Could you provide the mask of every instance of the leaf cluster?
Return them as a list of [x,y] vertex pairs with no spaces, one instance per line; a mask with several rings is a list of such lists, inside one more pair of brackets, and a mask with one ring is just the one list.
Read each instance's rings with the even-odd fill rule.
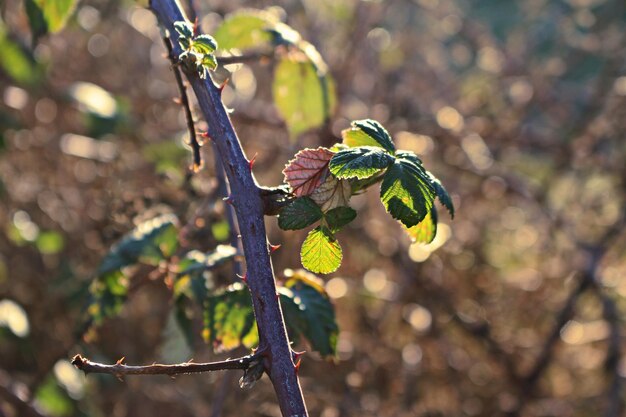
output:
[[217,69],[217,60],[214,53],[218,46],[216,41],[212,36],[204,34],[196,36],[194,32],[194,26],[185,21],[179,21],[174,23],[174,27],[178,35],[178,43],[183,51],[178,58],[187,71],[193,72],[197,72],[201,79],[207,78],[208,71]]
[[[221,266],[234,260],[238,255],[237,249],[227,245],[219,245],[213,250],[207,253],[196,250],[183,251],[179,239],[180,228],[178,220],[174,215],[166,214],[142,223],[122,238],[104,257],[90,286],[91,299],[87,309],[88,321],[95,325],[101,324],[106,318],[118,315],[128,297],[134,271],[141,265],[156,267],[166,272],[166,280],[172,291],[174,314],[188,344],[193,345],[197,331],[201,333],[202,339],[217,351],[231,350],[243,345],[249,348],[256,346],[259,339],[249,291],[243,282],[222,287],[214,278],[214,272]],[[284,311],[290,337],[293,343],[305,338],[314,350],[325,356],[334,356],[336,348],[337,327],[333,308],[319,278],[303,270],[286,275],[284,283],[277,288]],[[195,322],[202,322],[201,329],[196,330]]]
[[341,264],[342,250],[334,235],[356,217],[356,212],[348,205],[351,196],[362,191],[380,181],[380,199],[388,213],[402,224],[413,239],[422,243],[430,243],[436,235],[437,213],[433,203],[436,198],[448,209],[450,215],[454,217],[454,208],[451,198],[439,180],[423,167],[422,161],[411,151],[397,150],[391,137],[384,127],[376,121],[368,119],[351,122],[351,128],[342,131],[343,142],[330,148],[304,149],[296,154],[283,171],[287,183],[297,198],[280,213],[278,221],[279,227],[285,230],[296,230],[305,228],[319,222],[318,226],[310,231],[302,246],[301,259],[303,266],[313,272],[327,274],[335,271]]
[[272,89],[275,105],[279,113],[284,120],[293,141],[301,134],[326,122],[336,108],[336,99],[335,86],[326,64],[317,50],[312,44],[302,38],[300,34],[288,25],[280,21],[278,14],[270,10],[244,9],[228,16],[214,34],[220,46],[220,51],[227,53],[242,51],[269,51],[278,61],[274,67],[274,75]]

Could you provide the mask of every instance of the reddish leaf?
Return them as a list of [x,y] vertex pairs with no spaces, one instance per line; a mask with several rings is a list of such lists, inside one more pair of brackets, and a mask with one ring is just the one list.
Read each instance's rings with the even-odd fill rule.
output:
[[290,186],[294,194],[299,197],[310,195],[317,188],[323,183],[329,174],[328,165],[334,153],[326,148],[320,147],[316,149],[306,149],[302,150],[296,154],[294,159],[289,162],[283,172],[286,181]]

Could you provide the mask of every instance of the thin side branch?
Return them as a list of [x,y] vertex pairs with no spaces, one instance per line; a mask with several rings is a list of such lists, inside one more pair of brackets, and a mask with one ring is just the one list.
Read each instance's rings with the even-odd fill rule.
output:
[[246,54],[234,56],[217,57],[218,64],[222,66],[232,64],[237,64],[253,62],[261,61],[265,59],[272,59],[274,56],[274,52],[272,51],[270,52],[251,52]]
[[178,364],[164,365],[166,364],[156,364],[144,366],[134,366],[122,364],[123,358],[113,365],[102,364],[88,360],[80,355],[75,355],[71,362],[74,366],[85,373],[101,373],[114,375],[119,378],[128,375],[173,375],[197,373],[209,372],[223,370],[245,370],[259,363],[263,359],[258,355],[250,355],[239,358],[222,361],[205,363],[194,363],[190,362]]
[[179,67],[176,61],[172,46],[168,38],[163,38],[163,42],[165,45],[168,52],[168,59],[170,60],[176,81],[176,84],[180,94],[180,101],[183,108],[184,108],[189,136],[189,143],[192,149],[193,155],[193,171],[196,172],[202,167],[202,160],[200,150],[201,145],[198,141],[197,137],[192,113],[188,97]]

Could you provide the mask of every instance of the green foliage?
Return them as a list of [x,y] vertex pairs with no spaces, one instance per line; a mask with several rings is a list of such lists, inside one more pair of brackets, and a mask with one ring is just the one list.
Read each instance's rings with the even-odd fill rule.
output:
[[178,35],[178,41],[179,45],[183,51],[178,58],[188,72],[196,72],[200,78],[207,78],[208,72],[217,69],[217,60],[213,54],[218,45],[214,38],[209,35],[195,35],[193,26],[188,22],[182,21],[174,22],[174,27]]
[[435,195],[435,191],[425,170],[417,163],[416,159],[399,157],[387,170],[382,180],[380,196],[385,207],[392,217],[400,221],[407,227],[412,227],[424,219],[432,207]]
[[331,231],[326,226],[319,226],[310,231],[302,245],[301,250],[301,261],[303,266],[311,272],[327,274],[336,271],[340,265],[343,256],[341,247]]
[[279,20],[273,14],[267,11],[250,9],[238,12],[227,17],[214,34],[215,38],[219,44],[221,49],[227,50],[236,48],[239,49],[247,49],[267,45],[273,40],[273,35],[267,30]]
[[432,208],[423,220],[414,226],[405,229],[411,238],[414,242],[427,244],[432,242],[436,236],[437,226],[437,209],[433,206]]
[[41,75],[40,69],[36,64],[25,52],[19,45],[9,38],[1,20],[0,22],[0,67],[2,71],[18,83],[25,84],[31,84],[38,80]]
[[140,224],[130,233],[125,236],[119,243],[115,245],[103,260],[97,272],[99,276],[115,271],[132,264],[141,263],[156,265],[161,261],[171,256],[178,246],[178,221],[176,217],[170,214],[165,214]]
[[314,201],[307,197],[302,197],[295,200],[281,211],[278,220],[279,227],[284,230],[298,230],[304,228],[313,224],[323,217],[323,213],[319,206]]
[[284,171],[286,181],[295,195],[307,195],[307,199],[297,199],[279,214],[279,226],[287,231],[305,228],[321,219],[321,224],[309,233],[301,248],[301,260],[304,267],[315,273],[332,273],[339,267],[342,257],[341,247],[333,235],[356,217],[356,212],[349,206],[350,196],[382,181],[380,195],[381,200],[387,211],[403,225],[413,240],[422,243],[429,243],[434,239],[437,228],[437,215],[433,203],[436,197],[454,217],[454,209],[452,200],[438,179],[424,169],[422,162],[412,151],[397,151],[391,137],[384,127],[376,121],[368,119],[352,122],[351,127],[342,132],[343,144],[337,144],[330,148],[306,149],[299,151],[294,159],[290,161]]
[[233,349],[242,345],[250,348],[258,344],[258,336],[249,291],[243,284],[238,283],[232,285],[222,292],[209,296],[204,302],[203,308],[204,312],[204,324],[202,335],[205,342],[210,343],[216,351]]
[[59,233],[54,231],[47,231],[39,234],[35,241],[36,246],[40,253],[45,254],[55,254],[63,250],[65,244],[63,236]]
[[338,332],[338,328],[333,307],[327,295],[321,280],[312,274],[301,270],[296,272],[285,282],[284,286],[279,287],[280,298],[291,340],[296,341],[299,336],[303,336],[310,342],[312,349],[318,352],[325,357],[335,355]]
[[253,48],[262,51],[274,49],[279,60],[274,72],[273,89],[274,102],[288,129],[292,142],[302,133],[320,126],[328,120],[336,105],[336,96],[334,83],[320,54],[312,44],[303,40],[299,33],[279,20],[278,16],[270,10],[261,10],[247,9],[228,16],[215,32],[215,37],[223,50],[237,49],[244,50]]
[[327,212],[324,216],[329,228],[334,232],[339,230],[351,222],[356,218],[357,214],[355,210],[350,207],[345,206],[341,206],[333,209]]
[[340,151],[336,153],[331,160],[329,166],[330,171],[335,177],[344,179],[353,178],[363,179],[368,178],[376,174],[381,170],[386,168],[394,162],[394,157],[379,147],[365,146],[361,146]]
[[73,12],[77,4],[77,0],[25,0],[24,4],[33,36],[34,41],[45,34],[59,31],[65,26],[69,17]]
[[104,318],[118,314],[127,296],[129,280],[122,269],[126,267],[140,263],[155,265],[173,255],[178,246],[178,221],[174,215],[163,215],[140,224],[130,233],[125,236],[119,243],[112,247],[99,266],[96,278],[90,285],[91,301],[87,311],[90,318],[96,324],[100,324]]
[[316,66],[302,55],[296,55],[282,58],[276,67],[273,84],[273,95],[276,106],[284,120],[290,133],[290,137],[294,140],[298,135],[312,128],[322,125],[330,116],[334,110],[336,103],[334,83],[328,74],[321,74]]
[[354,121],[351,124],[352,128],[342,131],[343,143],[349,147],[372,146],[376,146],[381,147],[392,154],[396,151],[391,137],[385,128],[377,121],[370,119]]
[[49,375],[37,390],[34,396],[37,407],[50,416],[58,417],[71,416],[74,412],[74,407],[71,400],[56,380],[53,375]]

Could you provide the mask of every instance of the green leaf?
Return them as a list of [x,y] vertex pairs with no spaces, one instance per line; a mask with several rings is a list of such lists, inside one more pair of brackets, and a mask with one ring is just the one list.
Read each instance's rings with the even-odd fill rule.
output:
[[76,6],[77,0],[25,0],[25,8],[29,21],[34,40],[45,34],[59,31],[64,27],[69,17],[73,12]]
[[275,15],[269,12],[260,10],[243,10],[227,17],[215,32],[214,37],[222,50],[227,50],[235,48],[240,49],[247,49],[271,44],[273,36],[268,30],[274,26],[278,20]]
[[13,42],[8,36],[1,21],[0,22],[0,68],[10,77],[17,82],[23,84],[30,84],[38,80],[41,74],[38,67],[34,61],[30,59],[17,43]]
[[427,244],[432,242],[436,236],[437,226],[437,212],[435,207],[433,206],[431,210],[422,221],[414,226],[406,229],[407,232],[411,237],[414,242]]
[[304,267],[310,271],[316,273],[321,273],[326,274],[331,273],[337,270],[341,263],[342,257],[342,251],[341,247],[329,229],[323,226],[319,226],[311,231],[310,231],[301,248],[301,261]]
[[380,197],[385,207],[392,217],[400,221],[409,228],[421,222],[432,208],[435,192],[429,176],[421,165],[421,161],[413,153],[399,153],[396,161],[388,169],[383,178]]
[[448,211],[452,218],[454,218],[455,211],[454,210],[454,206],[452,200],[447,191],[443,186],[439,180],[431,173],[427,171],[427,173],[431,179],[431,183],[440,202]]
[[361,179],[368,178],[391,165],[394,161],[394,157],[378,147],[366,146],[351,148],[337,152],[330,161],[329,168],[331,172],[335,177],[347,179],[348,178],[356,178]]
[[87,310],[88,315],[94,324],[98,325],[102,323],[105,318],[116,316],[121,310],[127,296],[129,283],[127,278],[120,270],[115,270],[98,276],[91,284],[89,288],[91,296],[91,300]]
[[389,152],[393,154],[396,150],[391,137],[385,128],[377,121],[370,119],[363,120],[353,121],[351,124],[352,128],[342,131],[343,143],[350,147],[370,146],[381,147]]
[[[201,64],[201,66],[206,69],[212,71],[216,69],[218,65],[217,60],[215,56],[211,54],[207,54],[202,57]],[[205,76],[200,78],[206,78],[206,74]]]
[[165,214],[140,224],[122,239],[118,244],[113,247],[103,260],[97,272],[99,276],[118,270],[129,265],[141,262],[153,265],[157,265],[161,261],[171,256],[178,246],[178,220],[174,215]]
[[[178,21],[173,24],[174,28],[179,35],[179,37],[189,39],[193,38],[194,33],[193,30],[193,25],[190,23],[186,21]],[[188,48],[183,48],[186,49]]]
[[206,54],[210,54],[214,52],[217,48],[217,43],[213,37],[206,34],[196,36],[198,37],[194,38],[192,44],[193,48],[202,53]]
[[299,55],[282,58],[276,67],[272,89],[275,105],[287,125],[292,141],[296,139],[298,135],[310,129],[321,126],[330,116],[334,110],[336,102],[334,83],[329,74],[319,72],[316,66],[309,60]]
[[40,253],[45,254],[55,254],[60,252],[64,247],[65,243],[63,235],[57,232],[53,231],[47,231],[39,234],[36,239],[35,243]]
[[298,230],[313,224],[322,218],[323,214],[320,208],[314,201],[307,197],[302,197],[294,200],[291,204],[284,208],[282,210],[278,218],[278,224],[281,229],[286,230]]
[[338,331],[334,310],[321,280],[315,276],[303,270],[298,270],[290,277],[285,284],[278,289],[290,338],[293,342],[302,336],[310,342],[312,349],[318,352],[325,357],[336,355],[336,347]]
[[204,304],[204,326],[202,335],[205,342],[212,344],[215,351],[231,350],[243,345],[250,349],[258,343],[258,336],[249,291],[243,284],[238,283],[232,285],[223,292],[219,294],[208,297]]
[[228,245],[218,245],[214,250],[208,253],[204,253],[197,250],[193,250],[186,253],[180,261],[178,265],[178,271],[173,289],[175,298],[185,295],[199,303],[203,302],[207,296],[210,289],[214,287],[214,283],[210,277],[206,272],[214,269],[235,258],[238,254],[236,248]]
[[356,218],[357,214],[355,210],[350,207],[345,206],[341,206],[333,209],[327,212],[324,216],[327,223],[330,229],[334,232],[339,230],[351,222]]

